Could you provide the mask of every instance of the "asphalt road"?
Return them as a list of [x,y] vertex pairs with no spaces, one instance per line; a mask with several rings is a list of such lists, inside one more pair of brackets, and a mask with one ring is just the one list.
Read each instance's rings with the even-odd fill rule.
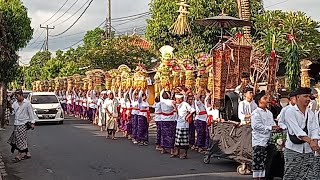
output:
[[129,179],[144,180],[176,180],[181,179],[190,180],[194,179],[201,180],[213,179],[218,180],[237,179],[251,179],[251,176],[245,176],[237,175],[236,168],[238,164],[231,161],[225,160],[212,159],[212,163],[207,165],[202,162],[204,156],[198,153],[192,152],[187,160],[172,159],[167,155],[161,155],[154,147],[154,137],[155,133],[152,127],[150,131],[150,145],[141,147],[134,145],[129,141],[120,137],[116,140],[105,139],[105,133],[100,132],[98,127],[94,126],[83,120],[77,120],[73,118],[68,118],[63,125],[38,125],[34,131],[29,131],[29,148],[31,149],[32,159],[25,160],[18,163],[11,163],[10,161],[13,157],[10,152],[10,147],[6,142],[12,130],[12,126],[8,127],[6,131],[0,132],[0,150],[3,154],[8,175],[4,180],[90,180],[125,180]]

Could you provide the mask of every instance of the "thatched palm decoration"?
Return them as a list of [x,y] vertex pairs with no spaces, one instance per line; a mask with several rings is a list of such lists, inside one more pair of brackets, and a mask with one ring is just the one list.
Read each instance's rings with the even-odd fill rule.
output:
[[180,35],[182,35],[187,34],[191,32],[191,29],[188,23],[188,19],[187,15],[189,14],[188,9],[189,5],[186,2],[186,0],[181,0],[181,2],[176,4],[179,5],[180,5],[178,12],[180,13],[177,19],[174,24],[170,27],[170,31],[175,34]]

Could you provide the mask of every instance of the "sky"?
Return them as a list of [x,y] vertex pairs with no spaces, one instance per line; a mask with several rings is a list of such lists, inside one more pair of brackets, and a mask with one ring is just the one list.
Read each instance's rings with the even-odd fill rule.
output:
[[[50,37],[59,34],[64,31],[73,24],[83,11],[88,3],[84,4],[90,0],[21,0],[28,9],[28,14],[31,19],[31,24],[34,29],[33,38],[26,47],[19,52],[21,64],[28,64],[33,55],[40,50],[44,41],[46,32],[45,29],[39,28],[40,24],[45,27],[48,23],[50,27],[55,27],[54,29],[49,31],[49,51],[54,52],[59,49],[65,49],[71,46],[76,47],[82,43],[74,45],[82,39],[86,31],[91,30],[97,27],[105,20],[107,12],[107,0],[93,0],[90,7],[73,27],[62,35],[54,37]],[[264,5],[266,9],[280,9],[286,11],[301,11],[306,12],[307,15],[320,22],[320,12],[318,8],[320,7],[320,0],[264,0]],[[148,12],[150,0],[111,0],[111,17],[114,19],[138,14]],[[136,16],[131,19],[126,21],[122,21],[116,20],[112,21],[112,26],[116,31],[117,34],[133,33],[133,29],[137,28],[136,32],[143,35],[148,16]],[[60,7],[62,9],[57,13],[56,13]],[[79,10],[81,6],[85,6],[80,10]],[[70,8],[73,4],[75,5],[71,8]],[[69,8],[70,10],[66,12]]]

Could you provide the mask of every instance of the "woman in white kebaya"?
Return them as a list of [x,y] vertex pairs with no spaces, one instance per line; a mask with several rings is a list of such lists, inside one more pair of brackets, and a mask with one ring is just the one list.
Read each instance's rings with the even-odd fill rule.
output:
[[[188,103],[183,101],[184,97],[182,94],[177,94],[175,95],[176,101],[175,100],[176,105],[176,109],[177,113],[176,119],[177,123],[176,130],[175,143],[176,151],[173,157],[176,156],[180,155],[181,160],[182,159],[186,159],[187,158],[187,154],[189,147],[189,124],[188,119],[192,116],[195,111],[195,109],[191,107]],[[181,153],[181,151],[182,150],[185,152]]]

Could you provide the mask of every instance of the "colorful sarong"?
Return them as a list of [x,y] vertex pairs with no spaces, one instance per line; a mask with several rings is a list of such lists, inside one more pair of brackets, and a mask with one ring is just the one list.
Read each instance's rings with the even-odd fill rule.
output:
[[148,142],[148,130],[149,126],[148,122],[147,117],[140,115],[138,115],[138,125],[137,134],[137,138],[136,140],[140,142]]
[[175,142],[175,146],[177,146],[179,148],[184,149],[188,149],[189,147],[189,129],[187,128],[176,128]]
[[198,146],[200,148],[205,148],[206,146],[206,139],[207,127],[207,123],[205,121],[197,120],[195,122],[195,126],[197,134],[196,146]]
[[195,125],[193,120],[189,125],[189,143],[190,145],[194,145],[195,143]]
[[160,146],[163,148],[173,148],[174,146],[175,140],[176,126],[176,122],[174,121],[162,121],[161,124],[161,137]]
[[138,115],[132,115],[132,120],[131,118],[132,122],[131,120],[132,130],[132,138],[136,140],[137,139],[138,127]]
[[161,141],[161,132],[162,126],[161,128],[162,124],[162,121],[155,121],[157,129],[156,128],[157,135],[156,136],[156,140],[155,144],[158,145],[160,145]]
[[132,120],[133,116],[132,115],[129,119],[129,121],[127,121],[126,128],[127,134],[131,136],[132,136]]

